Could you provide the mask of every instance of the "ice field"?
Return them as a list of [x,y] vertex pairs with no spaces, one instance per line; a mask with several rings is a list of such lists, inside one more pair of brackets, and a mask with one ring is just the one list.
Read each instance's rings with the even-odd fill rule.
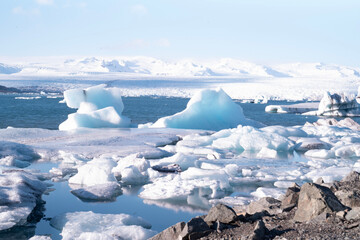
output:
[[[130,195],[139,206],[156,206],[176,215],[176,211],[186,212],[190,215],[179,215],[179,219],[197,215],[219,202],[234,206],[246,204],[253,200],[266,196],[279,198],[291,184],[314,181],[321,176],[327,182],[340,179],[353,170],[360,171],[360,137],[358,119],[345,116],[356,116],[359,107],[356,100],[359,77],[357,70],[344,67],[307,65],[299,72],[298,67],[280,66],[269,68],[243,63],[244,72],[231,68],[232,61],[222,61],[222,65],[207,67],[185,63],[165,66],[171,75],[156,71],[165,64],[152,59],[140,62],[112,61],[88,59],[88,62],[70,61],[66,63],[52,75],[45,71],[44,78],[36,81],[26,81],[38,66],[23,64],[24,68],[3,65],[0,84],[35,91],[31,94],[5,95],[12,101],[41,101],[45,98],[53,99],[52,106],[63,104],[63,111],[58,116],[58,130],[41,123],[35,127],[4,127],[0,129],[0,208],[0,237],[9,239],[9,234],[18,239],[17,232],[28,237],[33,235],[52,234],[51,238],[106,239],[120,238],[145,239],[168,227],[164,225],[159,226],[156,212],[124,212],[103,209]],[[124,97],[145,95],[192,97],[174,112],[167,110],[166,114],[150,121],[132,121]],[[289,116],[264,112],[270,99],[317,100],[305,113],[290,107],[281,109],[290,112]],[[50,201],[45,203],[42,199],[51,199],[51,195],[61,196],[62,191],[70,192],[74,202],[79,201],[93,204],[94,210],[81,208],[66,212],[55,212]],[[83,80],[57,80],[67,69],[66,75],[78,69],[80,65],[84,67]],[[311,88],[299,79],[311,81],[305,70],[309,71],[309,75],[317,76],[320,83]],[[175,79],[177,71],[186,72],[184,68],[189,69],[188,80]],[[130,76],[135,72],[134,79],[142,74],[140,79],[122,81],[112,79],[121,76]],[[239,105],[234,99],[250,100],[264,103]],[[98,70],[101,81],[90,80],[95,76],[85,67]],[[41,228],[25,232],[23,228],[35,226],[40,221]],[[169,79],[151,80],[151,76],[170,76],[175,78]],[[200,71],[206,76],[194,81]],[[291,90],[287,90],[289,81],[293,83]],[[53,114],[49,111],[44,113],[44,118]],[[321,86],[321,81],[326,82],[327,89]],[[247,106],[248,116],[242,106]],[[348,78],[353,80],[345,82],[340,81]],[[275,114],[279,121],[272,121]],[[44,213],[49,220],[42,219]],[[248,80],[257,75],[254,81]]]

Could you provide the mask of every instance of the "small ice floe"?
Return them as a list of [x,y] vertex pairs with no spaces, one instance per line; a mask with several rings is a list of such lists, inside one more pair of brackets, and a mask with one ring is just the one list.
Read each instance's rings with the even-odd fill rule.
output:
[[150,229],[152,225],[139,217],[123,214],[101,214],[88,211],[90,212],[79,212],[67,213],[56,216],[50,221],[51,226],[60,231],[63,240],[80,239],[123,239],[144,240],[149,238],[156,234],[156,232]]
[[[0,177],[0,231],[19,226],[28,226],[34,223],[33,220],[29,216],[38,204],[43,204],[41,197],[47,188],[47,185],[38,179],[37,177],[30,173],[17,169],[7,169],[3,168]],[[37,218],[34,213],[32,218]]]
[[153,128],[171,128],[194,129],[215,130],[217,131],[222,129],[233,128],[241,124],[245,125],[262,126],[262,124],[252,120],[245,118],[242,108],[231,99],[221,88],[214,90],[207,89],[199,92],[190,99],[185,110],[176,114],[158,119],[155,123],[149,126]]
[[189,196],[197,189],[198,189],[200,196],[208,199],[213,198],[219,198],[225,196],[225,192],[232,191],[227,173],[221,169],[219,170],[203,169],[191,167],[185,171],[175,175],[168,175],[155,179],[150,184],[144,185],[144,189],[139,195],[141,198],[153,200],[167,200],[171,199],[190,202]]
[[121,90],[118,88],[106,88],[105,84],[96,86],[87,88],[88,89],[72,89],[64,92],[64,98],[68,107],[78,109],[76,113],[69,114],[67,120],[59,125],[59,130],[66,130],[75,129],[81,127],[95,128],[114,127],[130,127],[130,119],[122,115],[124,107],[121,96]]
[[15,99],[20,100],[30,100],[39,99],[42,97],[40,96],[34,96],[30,97],[15,97]]
[[[84,201],[114,201],[118,196],[122,194],[121,186],[118,183],[114,182],[110,182],[112,183],[96,184],[98,185],[89,186],[85,186],[71,190],[71,193],[80,199]],[[71,185],[72,188],[75,185]]]
[[29,166],[31,163],[33,161],[40,158],[40,156],[30,147],[26,145],[12,142],[4,141],[0,141],[0,165],[7,166],[13,166],[23,168]]
[[271,113],[287,113],[300,114],[312,111],[314,111],[318,108],[319,104],[318,102],[310,102],[306,103],[302,103],[286,105],[269,105],[265,107],[265,111]]
[[112,172],[116,178],[117,179],[123,184],[126,185],[141,185],[147,183],[149,180],[149,171],[148,171],[150,167],[149,161],[144,158],[141,158],[137,157],[137,154],[133,154],[123,158],[119,159],[116,166],[112,169]]
[[111,159],[103,158],[99,157],[92,160],[83,165],[78,168],[78,173],[69,179],[69,186],[74,190],[70,191],[76,196],[83,200],[88,201],[111,201],[113,200],[122,193],[121,188],[111,170],[116,166],[116,162]]

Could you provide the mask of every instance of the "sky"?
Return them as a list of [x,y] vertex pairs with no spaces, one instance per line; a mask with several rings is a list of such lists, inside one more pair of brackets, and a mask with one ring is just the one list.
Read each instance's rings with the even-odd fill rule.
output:
[[261,63],[312,62],[332,63],[360,67],[360,0],[193,0],[101,0],[0,0],[0,56],[12,57],[47,56],[149,56],[169,60],[188,58],[197,59],[215,59],[227,57]]

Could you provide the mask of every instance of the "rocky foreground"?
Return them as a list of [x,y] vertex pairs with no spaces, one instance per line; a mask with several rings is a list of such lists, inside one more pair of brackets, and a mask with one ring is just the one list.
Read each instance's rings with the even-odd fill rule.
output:
[[329,184],[320,179],[313,183],[305,183],[301,187],[295,184],[287,190],[281,201],[269,197],[263,198],[246,206],[232,208],[222,204],[219,204],[211,208],[207,215],[197,217],[192,219],[188,223],[182,222],[178,223],[168,228],[151,238],[151,240],[172,239],[279,239],[360,239],[360,174],[357,172],[352,172],[340,181]]

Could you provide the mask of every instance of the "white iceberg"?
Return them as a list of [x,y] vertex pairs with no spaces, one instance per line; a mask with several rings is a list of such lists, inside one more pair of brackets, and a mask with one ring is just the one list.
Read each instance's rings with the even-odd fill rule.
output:
[[261,126],[261,124],[245,118],[242,108],[231,99],[221,88],[214,90],[207,89],[199,92],[190,99],[185,110],[176,114],[158,119],[151,127],[156,128],[161,128],[165,127],[170,128],[195,129],[214,130],[218,131],[222,129],[233,128],[240,124]]
[[106,88],[105,83],[100,85],[83,89],[72,89],[64,92],[64,99],[68,107],[78,109],[76,113],[69,114],[68,119],[59,125],[59,130],[66,130],[75,129],[81,127],[95,128],[114,127],[129,127],[131,122],[129,118],[121,115],[124,108],[121,96],[121,90],[118,88]]
[[150,231],[151,225],[140,217],[131,216],[126,214],[101,214],[95,213],[91,212],[79,212],[67,213],[54,217],[50,222],[51,226],[59,230],[64,240],[77,239],[81,239],[85,240],[90,239],[100,239],[104,240],[121,239],[144,240],[149,238],[156,234],[156,232],[151,230]]

